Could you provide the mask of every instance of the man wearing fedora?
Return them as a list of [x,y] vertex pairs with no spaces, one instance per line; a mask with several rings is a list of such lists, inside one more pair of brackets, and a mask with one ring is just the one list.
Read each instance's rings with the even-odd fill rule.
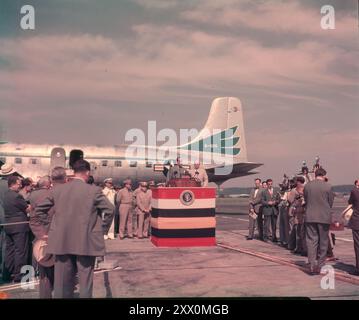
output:
[[50,195],[35,208],[35,215],[43,216],[53,207],[55,212],[53,215],[48,236],[48,244],[46,253],[55,255],[55,270],[54,293],[54,298],[72,298],[74,293],[74,283],[76,270],[78,274],[80,291],[80,298],[91,298],[93,290],[93,281],[95,262],[96,257],[101,256],[105,256],[105,249],[104,236],[109,230],[113,218],[114,208],[102,192],[101,188],[87,183],[90,173],[90,163],[82,159],[75,162],[73,166],[74,174],[74,178],[69,182],[61,185],[51,190]]

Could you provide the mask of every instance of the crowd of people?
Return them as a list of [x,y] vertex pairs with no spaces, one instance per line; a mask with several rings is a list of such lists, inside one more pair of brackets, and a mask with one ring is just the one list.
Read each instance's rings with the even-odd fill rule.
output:
[[[155,185],[154,181],[140,182],[138,188],[134,190],[131,179],[124,180],[122,188],[115,186],[112,178],[106,178],[101,186],[96,186],[90,172],[90,164],[84,160],[78,160],[73,166],[74,175],[69,179],[64,168],[58,167],[52,169],[50,176],[41,177],[35,186],[33,179],[22,179],[7,163],[1,167],[0,190],[0,223],[5,226],[5,266],[2,277],[15,282],[20,282],[23,275],[22,266],[33,265],[38,271],[40,282],[40,298],[73,298],[76,281],[79,285],[80,297],[87,298],[92,297],[94,271],[96,264],[96,258],[105,257],[105,241],[130,239],[144,239],[150,236],[150,228],[152,189]],[[254,239],[255,229],[258,229],[258,239],[278,243],[294,253],[308,257],[310,274],[317,274],[327,259],[333,257],[333,236],[330,232],[330,226],[332,222],[331,211],[333,204],[334,194],[326,176],[326,171],[320,166],[316,164],[311,175],[305,165],[300,173],[293,180],[285,176],[279,191],[275,191],[272,178],[265,180],[255,179],[255,186],[251,192],[249,204],[249,231],[248,240]],[[166,184],[170,186],[173,180],[189,175],[197,186],[208,186],[208,177],[205,170],[196,162],[191,170],[184,169],[179,158],[175,164],[166,172],[167,180]],[[356,267],[359,274],[359,184],[357,180],[349,199],[353,212],[348,226],[353,230],[354,245],[356,256]]]
[[[123,239],[144,239],[150,236],[150,225],[152,192],[151,188],[155,186],[154,181],[141,181],[134,191],[131,179],[124,180],[122,188],[114,185],[112,178],[107,178],[98,187],[90,173],[90,164],[84,160],[78,160],[73,166],[74,177],[67,177],[65,168],[59,167],[52,169],[50,176],[41,177],[36,184],[31,178],[21,178],[8,164],[2,165],[0,184],[0,215],[5,233],[5,253],[3,279],[19,283],[23,277],[22,266],[33,265],[38,272],[40,280],[40,298],[52,298],[52,291],[57,298],[73,298],[76,278],[78,279],[81,297],[87,298],[92,296],[93,273],[97,261],[105,256],[105,240]],[[199,186],[207,186],[209,177],[197,161],[191,170],[186,170],[182,167],[180,158],[166,172],[168,182],[188,174]]]
[[[340,228],[342,223],[333,219],[331,207],[333,207],[334,195],[332,188],[328,181],[326,170],[319,165],[317,161],[311,174],[305,164],[300,173],[291,180],[285,175],[278,191],[274,191],[272,178],[263,181],[259,178],[255,178],[255,186],[250,193],[249,210],[249,232],[246,240],[253,240],[256,227],[258,231],[258,239],[265,242],[272,241],[296,254],[308,257],[309,274],[318,274],[326,261],[335,260],[334,253],[335,236],[331,229]],[[356,260],[356,268],[355,275],[359,275],[359,183],[357,179],[348,202],[352,208],[352,214],[347,227],[352,228]],[[276,231],[279,226],[279,232]]]

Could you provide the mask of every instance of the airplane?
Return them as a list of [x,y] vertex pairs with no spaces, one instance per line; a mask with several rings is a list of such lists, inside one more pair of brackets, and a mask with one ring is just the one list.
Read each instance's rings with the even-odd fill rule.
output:
[[[101,183],[105,178],[112,177],[115,183],[121,183],[125,178],[130,178],[134,181],[153,181],[160,184],[166,180],[163,173],[164,167],[176,159],[155,159],[158,157],[140,156],[135,155],[128,158],[128,151],[135,147],[131,145],[99,146],[87,145],[39,145],[19,143],[9,143],[5,141],[0,141],[0,166],[6,162],[10,162],[16,171],[24,177],[31,177],[35,180],[39,177],[49,174],[54,167],[60,166],[66,168],[70,173],[73,165],[78,159],[85,159],[91,163],[91,173],[96,183]],[[182,145],[168,147],[183,159],[188,159],[187,169],[190,167],[192,153],[196,154],[197,160],[201,161],[208,175],[209,181],[216,183],[218,187],[224,182],[233,178],[259,173],[252,170],[262,165],[261,163],[248,162],[245,138],[242,106],[240,100],[234,97],[221,97],[213,100],[208,118],[204,127],[192,141]],[[151,150],[154,155],[161,147],[142,146],[136,146],[137,151],[142,148],[145,153],[137,152],[137,154],[149,155]],[[231,159],[231,166],[226,174],[217,174],[216,169],[225,167],[228,163],[217,164],[224,159]]]

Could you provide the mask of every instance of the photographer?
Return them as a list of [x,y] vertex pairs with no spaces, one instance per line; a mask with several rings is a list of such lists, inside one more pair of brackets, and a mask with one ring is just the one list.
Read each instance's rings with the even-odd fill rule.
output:
[[290,205],[289,210],[289,215],[291,230],[289,243],[288,247],[292,252],[296,254],[307,255],[307,250],[305,236],[305,228],[304,219],[305,215],[304,202],[304,190],[305,180],[301,175],[296,178],[296,187],[289,193],[288,197],[288,201]]

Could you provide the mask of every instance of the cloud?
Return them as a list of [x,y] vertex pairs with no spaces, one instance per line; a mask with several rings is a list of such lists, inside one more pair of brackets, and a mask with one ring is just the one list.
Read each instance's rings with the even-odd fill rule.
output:
[[285,2],[276,0],[261,2],[251,3],[247,1],[232,1],[232,0],[221,2],[209,0],[210,1],[200,1],[190,9],[185,11],[181,15],[185,20],[213,25],[228,27],[239,30],[243,27],[246,27],[267,32],[290,34],[314,35],[326,37],[329,33],[334,38],[353,37],[357,30],[357,24],[355,14],[342,13],[336,17],[336,30],[323,30],[320,25],[320,21],[323,16],[320,12],[321,6],[316,7],[307,7],[296,1]]
[[169,9],[177,6],[178,5],[178,1],[174,0],[134,0],[135,3],[146,8],[153,9]]
[[[333,159],[346,158],[346,167],[353,166],[353,132],[348,129],[355,126],[356,101],[358,97],[357,47],[351,39],[350,28],[352,17],[343,11],[337,16],[337,30],[330,36],[321,36],[324,31],[319,28],[319,11],[312,7],[306,7],[294,2],[271,2],[271,6],[250,1],[197,1],[188,10],[188,4],[175,7],[175,1],[138,1],[140,5],[158,13],[162,8],[178,18],[170,22],[146,20],[127,25],[126,33],[119,31],[118,36],[77,32],[72,34],[60,31],[49,34],[36,33],[30,36],[14,38],[0,38],[0,105],[2,120],[14,125],[14,138],[41,141],[44,137],[62,141],[90,142],[118,143],[123,130],[146,123],[148,119],[163,119],[164,125],[173,127],[196,126],[204,122],[212,98],[220,95],[237,96],[242,100],[245,111],[249,160],[266,162],[271,170],[282,171],[282,164],[305,156],[309,158],[318,153]],[[86,113],[86,125],[78,126],[76,119]],[[107,29],[112,29],[110,21],[104,23]],[[308,143],[313,135],[317,138],[313,144]],[[38,134],[28,132],[29,125]],[[318,129],[333,128],[330,133]],[[64,122],[68,132],[61,132]],[[117,132],[115,139],[107,132]],[[274,163],[279,157],[281,165]],[[107,130],[102,130],[105,122]]]
[[[3,70],[0,80],[0,87],[12,85],[13,91],[7,89],[3,94],[15,103],[35,103],[40,101],[75,100],[115,101],[119,98],[132,101],[142,99],[138,96],[134,96],[132,92],[141,92],[144,99],[168,94],[167,89],[169,85],[184,85],[200,89],[213,88],[229,83],[230,87],[243,86],[264,86],[275,95],[292,95],[296,99],[307,99],[312,98],[323,101],[323,97],[306,97],[305,88],[313,86],[334,86],[339,85],[354,86],[358,83],[355,75],[349,76],[330,68],[345,59],[345,65],[355,67],[355,52],[347,52],[345,49],[311,41],[303,41],[292,47],[269,47],[247,38],[213,34],[177,26],[158,26],[146,24],[133,26],[134,38],[118,43],[113,39],[97,35],[70,35],[38,36],[26,38],[0,40],[0,55],[18,62],[15,69]],[[287,92],[290,87],[303,89],[303,96]],[[21,91],[21,95],[13,94]]]

